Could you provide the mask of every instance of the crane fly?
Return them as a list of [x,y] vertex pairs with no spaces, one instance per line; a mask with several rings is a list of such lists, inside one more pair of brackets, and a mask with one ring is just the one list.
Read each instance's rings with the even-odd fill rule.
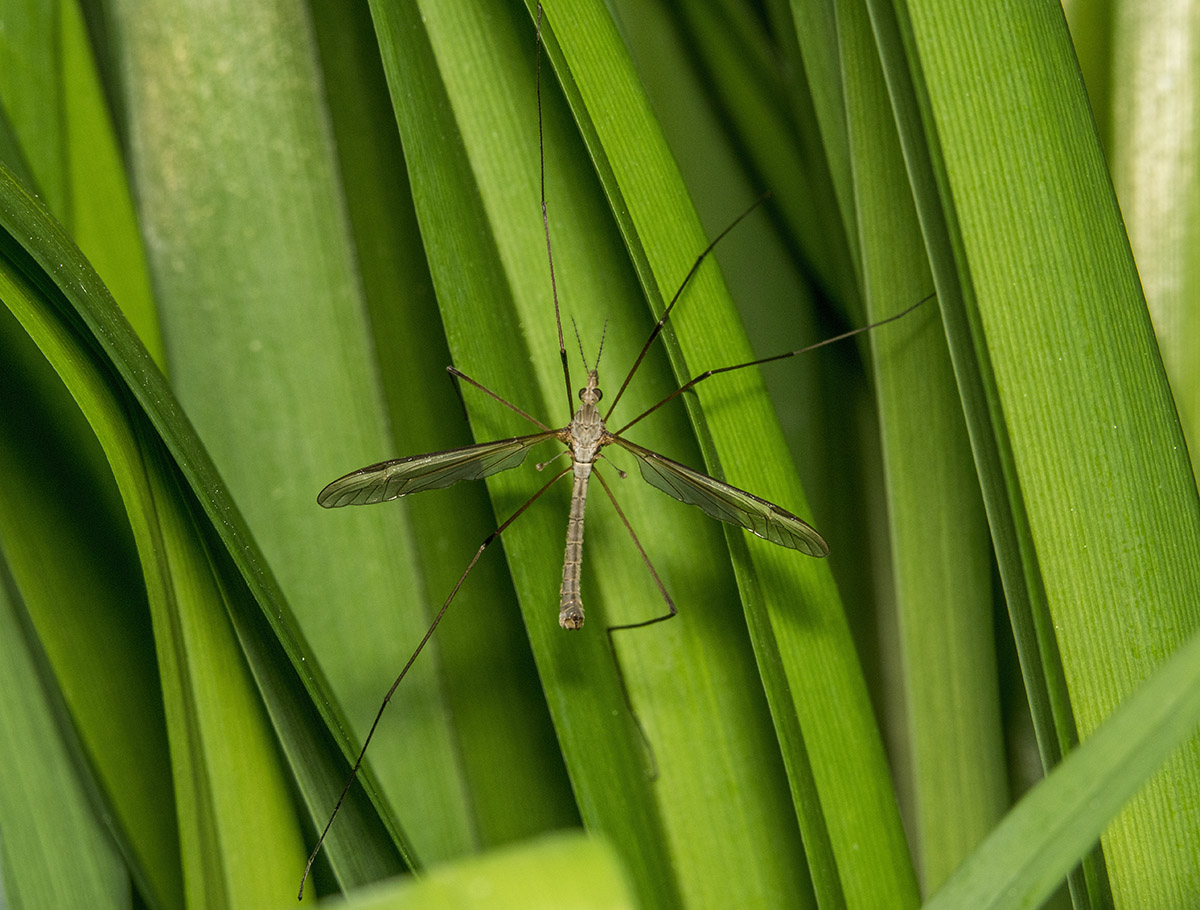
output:
[[[589,481],[605,446],[616,445],[634,455],[645,481],[686,504],[696,505],[713,518],[739,525],[768,541],[818,557],[828,556],[829,548],[817,531],[797,516],[768,501],[678,463],[608,430],[598,405],[603,396],[597,367],[587,369],[587,385],[578,391],[580,405],[566,426],[555,430],[524,414],[543,429],[538,433],[392,460],[361,468],[330,483],[318,496],[318,503],[327,508],[378,503],[425,490],[443,488],[463,480],[478,479],[522,465],[530,449],[553,438],[566,445],[572,464],[555,476],[543,490],[568,473],[574,474],[560,598],[559,625],[571,631],[583,627],[584,614],[580,591],[583,526]],[[454,377],[478,385],[463,373],[451,368]],[[658,407],[654,407],[626,426],[632,426]]]
[[[395,459],[363,467],[332,481],[318,494],[317,503],[326,508],[376,504],[427,490],[446,488],[464,480],[478,480],[522,465],[531,449],[553,439],[565,445],[571,464],[553,476],[482,542],[383,699],[343,790],[305,868],[298,896],[303,897],[304,883],[358,770],[389,700],[433,634],[472,568],[491,544],[546,491],[569,473],[573,476],[560,595],[559,626],[576,631],[585,623],[580,587],[584,520],[589,483],[595,475],[630,535],[667,606],[669,612],[640,622],[608,627],[608,633],[647,626],[675,617],[677,609],[597,465],[606,447],[614,445],[633,456],[645,481],[685,504],[697,506],[712,518],[739,526],[768,541],[819,558],[829,555],[829,547],[819,533],[803,519],[767,500],[688,467],[624,438],[623,433],[675,398],[712,376],[796,356],[899,319],[935,296],[930,295],[897,314],[795,351],[702,372],[614,432],[606,424],[654,341],[659,337],[682,293],[716,244],[770,195],[765,193],[720,233],[695,260],[653,329],[605,414],[598,406],[603,396],[599,378],[600,348],[594,366],[589,366],[579,345],[587,376],[585,387],[578,390],[579,407],[575,408],[556,285],[546,204],[540,80],[542,9],[537,6],[537,79],[541,204],[561,361],[571,418],[563,428],[552,428],[454,367],[446,367],[452,378],[478,389],[539,428],[536,433]],[[536,465],[541,471],[549,462]]]

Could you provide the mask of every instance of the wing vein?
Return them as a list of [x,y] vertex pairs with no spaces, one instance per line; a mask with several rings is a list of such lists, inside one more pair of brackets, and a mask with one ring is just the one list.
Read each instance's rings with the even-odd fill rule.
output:
[[327,508],[371,504],[395,499],[403,495],[451,486],[459,481],[479,479],[521,465],[532,446],[556,437],[556,430],[386,461],[359,469],[333,481],[322,490],[317,499],[319,504]]
[[692,469],[616,435],[611,435],[610,439],[635,456],[644,479],[653,486],[684,503],[696,506],[715,519],[740,526],[754,534],[776,544],[798,550],[815,557],[828,556],[829,548],[817,531],[797,516],[766,500]]

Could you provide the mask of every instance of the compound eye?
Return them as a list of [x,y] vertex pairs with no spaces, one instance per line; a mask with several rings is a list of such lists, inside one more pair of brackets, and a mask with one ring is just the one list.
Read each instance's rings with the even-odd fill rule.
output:
[[594,390],[595,395],[595,399],[598,403],[603,397],[603,391],[598,388]]
[[578,391],[578,397],[579,397],[581,401],[584,397],[586,390],[586,388],[580,388]]

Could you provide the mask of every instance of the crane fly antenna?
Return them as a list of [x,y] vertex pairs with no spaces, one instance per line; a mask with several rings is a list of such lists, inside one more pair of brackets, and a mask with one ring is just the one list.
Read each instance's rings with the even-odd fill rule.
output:
[[541,2],[537,6],[536,49],[536,90],[538,121],[539,167],[540,201],[549,268],[560,355],[564,378],[567,401],[568,415],[574,412],[574,404],[568,359],[565,349],[564,337],[557,292],[546,200],[545,175],[544,131],[541,98],[542,21],[543,13]]
[[596,359],[594,364],[589,365],[586,356],[579,331],[574,318],[572,318],[572,325],[576,336],[579,352],[586,372],[599,368],[599,363],[602,356],[603,349],[607,331],[608,319],[606,318],[602,331],[602,335]]
[[576,321],[573,316],[571,320],[574,333],[577,341],[577,345],[585,371],[586,372],[591,370],[586,358],[586,356]]
[[796,350],[739,364],[712,369],[699,374],[617,430],[614,435],[619,435],[638,423],[668,402],[709,378],[719,374],[785,359],[802,354],[871,330],[904,317],[936,296],[935,291],[900,312],[870,324],[843,333]]
[[653,328],[648,338],[604,416],[606,420],[611,416],[615,408],[654,341],[658,337],[682,293],[705,259],[718,243],[743,220],[772,195],[772,191],[768,190],[762,194],[715,238],[700,254],[691,267],[658,321]]
[[602,333],[600,342],[595,363],[595,368],[598,370],[607,334],[608,319],[607,316],[602,328]]

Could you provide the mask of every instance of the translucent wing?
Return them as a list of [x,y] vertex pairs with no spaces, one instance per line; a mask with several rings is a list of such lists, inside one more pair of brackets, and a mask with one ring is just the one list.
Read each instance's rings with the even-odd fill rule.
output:
[[555,432],[551,431],[392,460],[364,467],[334,481],[322,490],[316,499],[320,505],[327,508],[378,503],[425,490],[445,488],[460,481],[479,479],[517,466],[523,462],[529,449],[539,443],[555,437]]
[[743,527],[756,535],[779,545],[795,549],[815,557],[827,557],[829,548],[817,531],[798,517],[774,504],[745,491],[731,486],[617,436],[612,436],[611,440],[636,456],[642,475],[647,482],[683,502],[697,506],[713,518]]

